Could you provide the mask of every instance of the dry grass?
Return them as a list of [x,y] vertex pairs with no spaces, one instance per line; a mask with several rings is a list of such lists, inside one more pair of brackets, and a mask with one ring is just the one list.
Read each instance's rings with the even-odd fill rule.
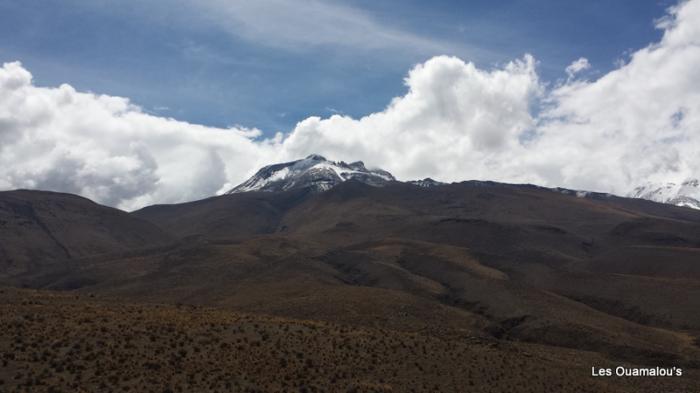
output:
[[323,391],[362,392],[531,392],[668,391],[699,391],[697,373],[678,379],[631,381],[594,379],[588,376],[591,364],[599,365],[605,360],[589,353],[465,337],[449,339],[418,334],[236,313],[221,310],[184,306],[129,304],[80,296],[2,288],[0,311],[0,390],[10,392],[192,392],[319,392]]

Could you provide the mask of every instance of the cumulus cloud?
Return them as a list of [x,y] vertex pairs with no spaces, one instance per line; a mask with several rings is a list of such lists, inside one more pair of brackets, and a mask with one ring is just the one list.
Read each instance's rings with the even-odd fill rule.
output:
[[407,93],[392,100],[384,110],[356,119],[338,113],[327,118],[311,117],[300,122],[290,133],[264,139],[258,129],[206,127],[150,114],[123,98],[80,92],[65,84],[56,88],[35,86],[28,70],[18,63],[6,63],[0,70],[0,189],[37,188],[77,193],[107,204],[130,210],[147,204],[185,201],[217,194],[239,183],[263,165],[317,153],[339,160],[364,160],[367,164],[387,169],[400,179],[431,177],[446,181],[477,179],[531,183],[625,194],[638,184],[650,181],[677,181],[700,175],[700,12],[700,0],[680,3],[657,23],[665,33],[659,42],[634,52],[627,63],[593,81],[574,79],[574,75],[590,66],[584,57],[576,61],[565,70],[571,77],[563,83],[547,89],[538,78],[535,59],[529,54],[495,69],[484,70],[455,57],[438,56],[414,67],[405,78]]
[[103,203],[129,209],[157,202],[174,202],[198,198],[215,193],[231,179],[235,181],[248,174],[252,166],[261,165],[275,159],[275,140],[255,141],[260,131],[243,129],[220,129],[200,126],[148,114],[124,98],[78,92],[68,85],[53,88],[35,87],[29,72],[16,62],[5,64],[0,71],[0,189],[24,188],[57,190],[80,194]]
[[282,148],[287,157],[300,156],[309,151],[316,151],[345,160],[361,159],[378,166],[387,168],[400,178],[435,176],[448,180],[455,180],[490,172],[490,167],[498,166],[503,157],[522,148],[520,137],[534,126],[534,120],[530,113],[530,102],[540,91],[533,58],[528,56],[492,71],[484,71],[457,58],[441,56],[433,58],[411,70],[405,82],[409,90],[406,95],[394,99],[385,110],[356,120],[346,116],[335,115],[325,119],[312,117],[300,122],[284,142]]
[[573,82],[557,88],[548,95],[548,107],[540,116],[537,139],[532,148],[545,154],[527,157],[526,164],[535,168],[548,167],[557,168],[541,179],[549,184],[558,184],[623,193],[627,192],[631,186],[648,181],[680,181],[686,178],[700,176],[700,75],[697,71],[700,65],[700,1],[689,1],[671,9],[669,15],[660,25],[665,31],[661,41],[635,52],[628,63],[592,82]]
[[[299,152],[310,145],[315,151],[345,158],[360,157],[394,172],[400,178],[433,177],[448,181],[474,178],[567,187],[626,194],[635,186],[648,181],[678,181],[700,175],[700,74],[700,0],[682,2],[657,24],[665,32],[661,41],[633,53],[629,62],[594,81],[571,80],[546,90],[537,79],[532,58],[527,56],[500,69],[486,72],[455,58],[437,57],[413,69],[406,80],[409,91],[405,96],[396,98],[386,110],[357,120],[336,116],[326,119],[311,118],[299,124],[284,144],[284,148]],[[580,59],[567,69],[574,74],[588,68],[588,60]],[[544,109],[535,114],[531,110],[535,105]]]

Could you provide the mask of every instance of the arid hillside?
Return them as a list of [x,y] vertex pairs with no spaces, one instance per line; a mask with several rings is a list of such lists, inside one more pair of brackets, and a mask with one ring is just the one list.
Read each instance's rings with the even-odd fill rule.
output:
[[[328,327],[310,331],[304,357],[329,356],[312,360],[320,370],[355,370],[341,383],[344,388],[437,391],[462,391],[458,386],[480,386],[469,391],[513,391],[520,378],[534,378],[549,387],[544,391],[652,391],[662,383],[689,390],[700,363],[700,211],[607,195],[486,182],[468,182],[424,188],[402,182],[375,187],[349,180],[321,194],[299,189],[282,192],[245,192],[177,205],[157,205],[130,214],[108,209],[76,197],[59,194],[24,192],[12,194],[0,212],[7,218],[1,229],[11,236],[2,240],[1,266],[13,266],[14,255],[31,255],[21,270],[5,269],[0,280],[16,298],[10,316],[31,305],[21,303],[24,296],[46,297],[61,307],[36,307],[37,316],[45,318],[30,329],[40,329],[54,318],[76,318],[72,311],[85,307],[100,315],[104,324],[126,324],[136,327],[143,322],[132,313],[155,315],[162,324],[172,317],[185,318],[179,335],[198,337],[209,317],[229,322],[243,314],[252,320]],[[265,391],[299,390],[299,381],[323,390],[342,379],[333,373],[297,371],[281,386],[275,372],[252,371],[236,356],[227,370],[243,370],[250,387]],[[683,377],[658,380],[597,379],[590,377],[591,368],[600,364],[681,367],[687,372]],[[335,329],[344,333],[336,339],[357,340],[361,334],[393,338],[405,353],[366,338],[352,345],[371,359],[345,354],[322,337]],[[190,350],[179,360],[199,369],[225,356],[211,349],[197,354]],[[149,357],[166,355],[149,346],[135,348],[133,353]],[[268,335],[292,346],[291,336],[269,331]],[[407,340],[410,336],[426,340],[425,352]],[[243,358],[281,362],[256,352]],[[416,366],[424,372],[410,380],[404,373]],[[499,373],[484,365],[503,360]],[[10,287],[39,289],[50,292],[13,291]],[[158,340],[174,340],[169,333],[156,334]],[[71,252],[63,256],[56,251],[59,243]],[[229,340],[229,331],[211,336]],[[12,205],[28,206],[18,212]]]
[[423,392],[629,392],[694,391],[700,389],[700,374],[694,370],[679,378],[634,379],[595,379],[590,377],[589,364],[603,367],[617,365],[595,353],[466,336],[438,337],[422,333],[409,333],[387,329],[362,328],[316,321],[289,319],[200,307],[106,301],[91,296],[2,288],[0,292],[0,345],[3,349],[0,372],[0,390],[8,392],[74,392],[78,391],[125,392]]

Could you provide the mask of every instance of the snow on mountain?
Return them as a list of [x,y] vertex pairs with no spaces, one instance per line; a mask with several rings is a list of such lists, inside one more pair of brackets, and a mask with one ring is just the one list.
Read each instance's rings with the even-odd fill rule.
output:
[[670,204],[688,207],[696,209],[700,209],[700,180],[696,179],[690,179],[680,183],[673,183],[657,184],[649,183],[635,188],[628,196],[635,198],[639,198],[651,200],[657,202]]
[[415,180],[407,181],[407,183],[419,186],[420,187],[427,188],[446,184],[447,183],[440,182],[435,180],[431,178],[424,178],[426,179],[419,180]]
[[272,192],[309,187],[317,191],[325,191],[344,181],[352,179],[374,186],[381,186],[388,182],[395,181],[394,177],[388,172],[378,169],[367,169],[361,161],[350,163],[330,161],[319,155],[314,154],[302,159],[290,162],[265,166],[249,179],[227,192],[227,194],[254,191]]

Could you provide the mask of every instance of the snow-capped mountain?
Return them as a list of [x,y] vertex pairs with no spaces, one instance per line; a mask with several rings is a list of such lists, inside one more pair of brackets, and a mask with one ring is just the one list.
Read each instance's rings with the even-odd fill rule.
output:
[[[227,192],[229,194],[254,191],[271,192],[283,191],[298,188],[310,188],[316,192],[326,191],[343,182],[352,179],[374,186],[378,187],[397,180],[389,172],[379,169],[367,169],[362,161],[350,163],[331,161],[317,154],[313,154],[303,159],[289,162],[265,166],[249,179]],[[650,183],[637,187],[627,195],[628,197],[646,199],[658,202],[693,208],[700,209],[700,179],[690,179],[680,183],[670,183],[660,184]],[[428,178],[420,180],[413,180],[404,182],[423,188],[427,188],[447,184]],[[556,188],[555,191],[582,197],[597,193]]]
[[396,179],[390,173],[380,169],[367,169],[362,161],[350,163],[330,161],[319,155],[314,154],[302,159],[290,162],[265,166],[249,179],[227,192],[227,194],[254,191],[272,192],[309,187],[317,191],[325,191],[347,180],[353,179],[374,186],[381,186]]
[[690,179],[680,183],[675,183],[657,184],[649,183],[635,188],[628,196],[635,198],[647,199],[652,201],[688,207],[696,209],[700,209],[700,180],[696,179]]

